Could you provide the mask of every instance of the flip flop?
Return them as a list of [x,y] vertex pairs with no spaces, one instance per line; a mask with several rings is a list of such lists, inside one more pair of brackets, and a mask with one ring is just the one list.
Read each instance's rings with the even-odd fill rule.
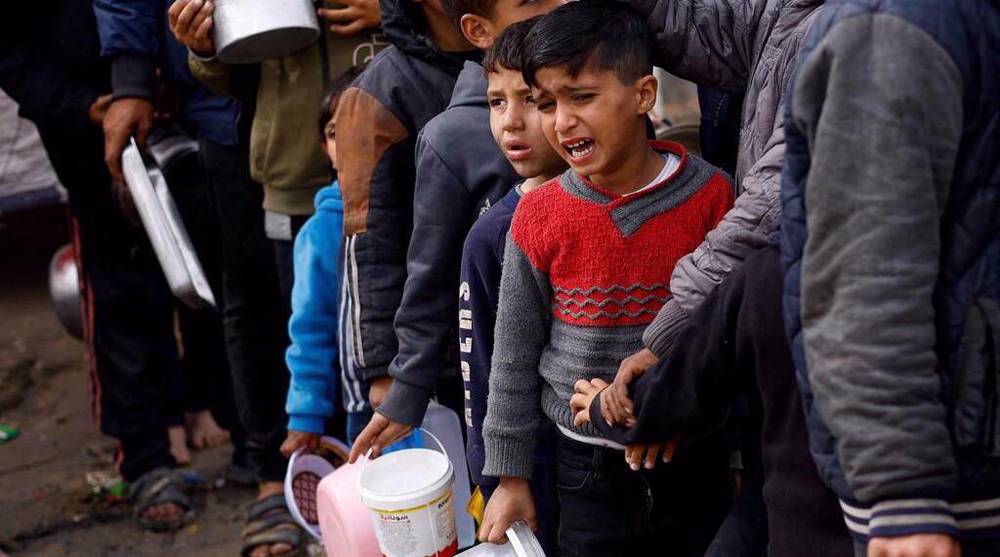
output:
[[[138,524],[145,530],[156,532],[174,531],[180,528],[193,518],[193,513],[191,501],[187,493],[187,486],[183,478],[176,471],[165,468],[157,468],[143,475],[135,482],[130,485],[128,498],[133,504],[133,515]],[[173,504],[181,508],[184,512],[178,517],[171,519],[154,519],[143,517],[144,513],[151,507],[162,504]]]
[[[289,512],[287,506],[284,495],[279,493],[254,502],[247,511],[247,523],[243,531],[241,553],[242,557],[249,557],[255,548],[265,545],[272,545],[280,543],[286,544],[292,547],[292,551],[280,554],[275,557],[300,557],[305,554],[306,542],[301,529]],[[288,524],[295,528],[287,528]]]

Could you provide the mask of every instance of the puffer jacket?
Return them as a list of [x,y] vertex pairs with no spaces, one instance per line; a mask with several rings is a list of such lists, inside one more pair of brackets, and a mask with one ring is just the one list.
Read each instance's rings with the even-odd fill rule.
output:
[[646,17],[659,46],[659,64],[672,73],[700,85],[731,91],[746,91],[742,114],[739,148],[735,179],[739,194],[733,208],[695,251],[679,261],[672,275],[670,286],[673,297],[661,310],[644,335],[644,345],[663,358],[677,333],[687,321],[690,314],[749,254],[767,245],[778,228],[780,215],[780,174],[785,151],[784,106],[788,85],[792,77],[800,45],[823,4],[822,0],[631,0],[630,4]]
[[339,175],[345,206],[343,267],[344,293],[341,315],[341,345],[346,409],[350,412],[363,412],[369,407],[363,384],[385,374],[398,346],[392,322],[399,306],[407,276],[406,258],[413,225],[416,139],[426,123],[447,107],[465,56],[439,51],[424,33],[422,19],[413,3],[397,0],[381,0],[382,28],[392,45],[378,55],[349,89],[342,94],[337,114]]
[[[256,94],[256,109],[251,130],[250,146],[251,176],[264,186],[264,210],[289,215],[310,215],[313,211],[313,198],[320,188],[330,183],[329,161],[314,133],[303,133],[315,129],[326,83],[342,71],[370,60],[389,43],[379,29],[370,29],[347,37],[333,34],[321,20],[321,36],[317,43],[283,58],[267,60],[259,64],[259,83]],[[189,53],[188,64],[195,77],[213,91],[234,98],[246,93],[248,67],[227,65],[215,58],[205,59]],[[317,3],[329,8],[337,3],[333,0],[323,0]]]
[[972,0],[830,0],[804,48],[789,100],[788,145],[782,184],[783,211],[781,234],[785,320],[809,427],[810,449],[822,477],[841,499],[846,524],[857,537],[942,533],[988,545],[978,555],[1000,555],[1000,134],[1000,57],[1000,5]]

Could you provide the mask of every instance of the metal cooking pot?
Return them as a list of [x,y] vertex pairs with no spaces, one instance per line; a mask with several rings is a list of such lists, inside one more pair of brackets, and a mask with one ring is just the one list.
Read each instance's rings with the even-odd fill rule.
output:
[[67,244],[55,252],[49,266],[49,292],[58,320],[68,333],[79,339],[83,340],[83,321],[78,270],[75,250],[71,244]]
[[215,0],[213,30],[218,60],[231,64],[257,63],[269,59],[281,58],[308,46],[317,40],[320,32],[315,6],[311,0]]

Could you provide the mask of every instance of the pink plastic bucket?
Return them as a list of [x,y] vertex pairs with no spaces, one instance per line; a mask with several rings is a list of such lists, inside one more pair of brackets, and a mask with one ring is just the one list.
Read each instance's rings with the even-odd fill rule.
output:
[[317,493],[317,504],[319,519],[319,529],[327,556],[346,557],[377,557],[381,554],[374,529],[368,515],[369,511],[362,501],[358,488],[358,476],[365,460],[364,456],[355,463],[342,465],[322,480],[319,485]]

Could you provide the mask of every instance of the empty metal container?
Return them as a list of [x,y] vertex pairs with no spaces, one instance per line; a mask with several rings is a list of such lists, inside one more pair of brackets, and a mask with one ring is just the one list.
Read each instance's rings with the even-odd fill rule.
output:
[[213,28],[217,57],[223,62],[231,64],[257,63],[269,59],[282,58],[315,42],[320,33],[315,4],[310,0],[215,0]]

